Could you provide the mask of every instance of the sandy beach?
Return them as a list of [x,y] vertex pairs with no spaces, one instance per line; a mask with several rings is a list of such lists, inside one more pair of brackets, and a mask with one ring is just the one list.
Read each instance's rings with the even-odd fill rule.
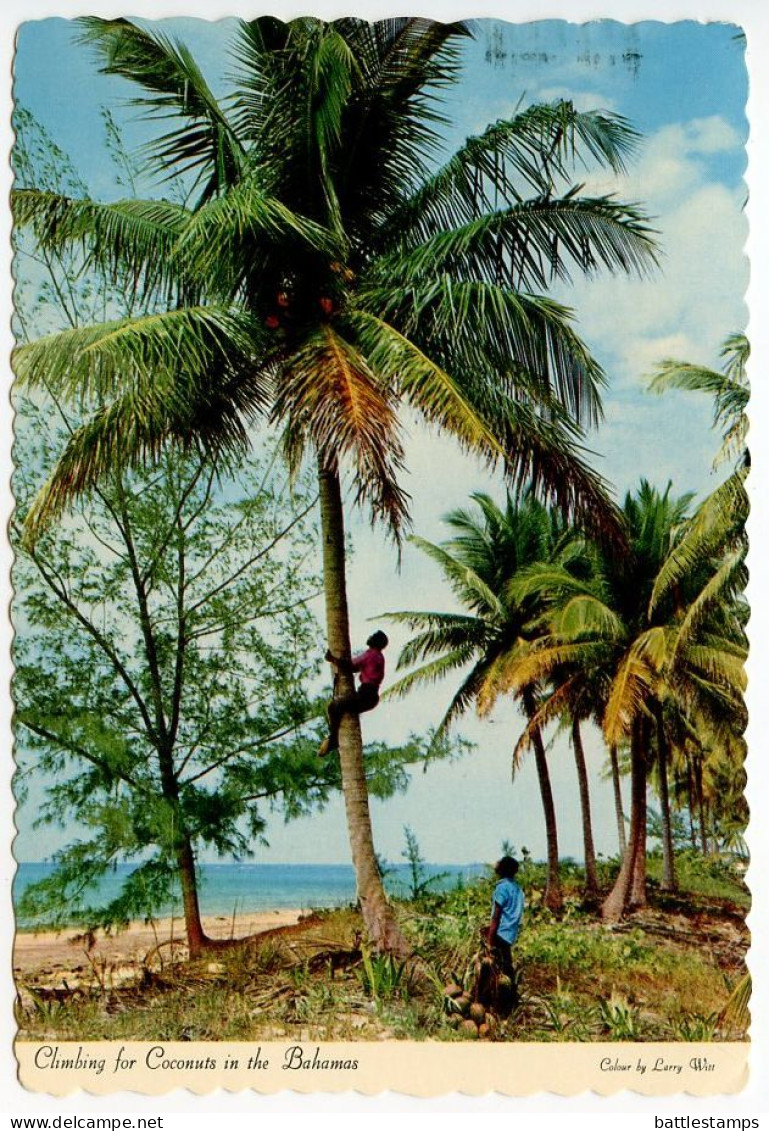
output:
[[[112,980],[119,980],[136,972],[148,956],[159,947],[161,955],[178,957],[184,944],[183,922],[178,919],[157,920],[152,926],[136,921],[123,930],[109,934],[97,930],[93,944],[77,927],[56,931],[16,932],[13,956],[14,974],[26,982],[48,987],[63,986],[65,978],[69,988],[94,980],[94,969],[108,974]],[[209,937],[218,939],[241,938],[298,922],[302,911],[296,909],[283,909],[230,916],[203,916],[204,930]]]

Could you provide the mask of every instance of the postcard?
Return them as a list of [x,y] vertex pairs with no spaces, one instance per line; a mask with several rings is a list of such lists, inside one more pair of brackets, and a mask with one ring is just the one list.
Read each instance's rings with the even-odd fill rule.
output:
[[746,665],[753,644],[747,525],[752,496],[748,423],[754,321],[748,326],[747,183],[750,29],[725,9],[717,18],[567,19],[320,16],[47,15],[18,22],[13,65],[13,501],[14,923],[15,1058],[21,1089],[38,1096],[248,1092],[554,1095],[739,1096],[750,1080],[752,1023],[750,774]]

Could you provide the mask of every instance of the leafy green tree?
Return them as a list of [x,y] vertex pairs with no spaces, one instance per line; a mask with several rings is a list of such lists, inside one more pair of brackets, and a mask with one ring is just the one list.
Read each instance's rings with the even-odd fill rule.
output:
[[412,828],[405,826],[404,831],[405,847],[401,855],[407,862],[409,869],[409,897],[413,902],[422,899],[430,893],[430,889],[441,882],[449,876],[449,872],[443,872],[431,875],[427,870],[427,863],[422,854],[416,834]]
[[[315,499],[299,494],[293,512],[279,505],[280,484],[259,484],[257,465],[244,472],[236,494],[213,499],[214,469],[199,458],[168,454],[150,476],[118,476],[54,535],[45,534],[28,551],[17,545],[15,618],[17,623],[14,689],[22,781],[30,772],[48,782],[40,819],[64,824],[73,811],[89,835],[57,854],[57,872],[41,893],[67,914],[115,861],[140,861],[119,898],[100,914],[104,924],[146,914],[168,897],[172,881],[180,880],[189,944],[194,955],[206,944],[198,908],[195,854],[202,849],[241,857],[260,838],[264,825],[260,801],[282,797],[287,814],[297,814],[326,799],[335,780],[319,770],[313,751],[314,732],[306,728],[320,712],[308,689],[318,672],[315,622],[306,605],[318,585],[307,564],[313,533],[306,516]],[[20,469],[15,484],[22,514],[28,477]],[[42,426],[28,408],[25,427]]]
[[[224,506],[213,462],[168,452],[151,475],[114,474],[60,531],[20,550],[15,569],[16,672],[14,687],[20,765],[16,785],[21,797],[31,781],[36,796],[46,786],[40,821],[66,824],[74,812],[87,836],[58,853],[55,875],[28,893],[26,905],[50,918],[81,912],[95,922],[109,924],[152,912],[181,878],[188,935],[193,953],[206,941],[200,923],[194,855],[197,847],[242,853],[265,826],[257,801],[283,803],[287,817],[304,811],[334,788],[333,775],[318,774],[309,739],[297,741],[319,707],[308,696],[308,683],[317,673],[314,625],[304,603],[317,583],[303,562],[311,532],[306,495],[282,532],[276,481],[261,483],[255,467],[243,470],[254,498],[243,501],[232,486]],[[42,325],[80,325],[112,307],[130,312],[137,299],[122,273],[111,280],[85,267],[78,249],[35,247],[23,233],[16,233],[16,319],[21,337]],[[23,516],[74,426],[47,389],[30,397],[16,391],[17,427],[15,489],[18,515]],[[17,107],[14,163],[19,182],[43,184],[51,192],[85,188],[67,157],[28,112]],[[84,905],[97,878],[116,861],[141,861],[112,905],[88,910]],[[132,184],[135,171],[120,149],[110,117],[105,118],[107,150]],[[292,672],[279,650],[300,643],[306,648]],[[269,588],[285,585],[286,615],[269,596]],[[271,603],[277,619],[264,633]],[[275,702],[266,704],[271,680],[275,686]],[[287,553],[287,535],[300,535]],[[261,562],[272,546],[276,558]]]
[[[42,339],[17,353],[16,372],[28,387],[47,381],[62,395],[78,397],[94,414],[72,437],[29,519],[29,535],[113,469],[156,457],[163,444],[197,441],[216,456],[248,445],[247,421],[262,415],[280,426],[292,467],[310,452],[318,468],[328,646],[343,658],[350,652],[344,557],[343,483],[350,474],[355,496],[398,537],[409,514],[400,476],[404,456],[397,409],[407,406],[519,483],[530,481],[566,509],[619,538],[616,514],[578,450],[583,426],[599,419],[602,372],[572,328],[570,311],[539,293],[553,280],[598,270],[641,271],[654,260],[652,234],[641,211],[611,197],[587,198],[572,177],[582,157],[619,173],[638,138],[626,120],[605,112],[578,113],[568,101],[528,108],[489,127],[435,167],[441,144],[440,90],[456,81],[467,26],[404,18],[379,22],[259,19],[238,24],[234,47],[238,73],[229,100],[217,101],[188,49],[164,33],[120,20],[84,20],[84,36],[97,47],[104,71],[140,85],[140,103],[166,129],[150,146],[157,167],[194,185],[189,208],[156,199],[107,204],[32,190],[15,194],[16,222],[31,225],[42,247],[82,244],[95,263],[130,271],[140,294],[164,296],[166,310]],[[406,949],[381,883],[371,834],[359,719],[346,716],[340,728],[340,753],[351,847],[367,929],[377,948]],[[351,690],[342,672],[339,693]]]
[[[215,470],[205,458],[166,453],[150,475],[116,477],[54,533],[43,534],[29,550],[19,546],[14,578],[17,593],[14,695],[19,746],[19,790],[30,778],[46,784],[38,821],[65,825],[74,815],[84,834],[55,855],[55,874],[29,892],[25,904],[36,913],[68,918],[76,913],[93,925],[115,925],[165,906],[179,882],[191,954],[210,946],[201,926],[195,858],[203,851],[240,859],[264,841],[265,810],[278,807],[288,820],[311,811],[341,786],[338,766],[316,758],[323,705],[312,692],[319,670],[318,626],[307,605],[320,591],[313,569],[315,532],[308,517],[316,498],[297,489],[288,508],[284,482],[253,460],[239,470],[237,481],[215,486]],[[367,784],[376,796],[388,796],[407,782],[403,763],[422,756],[414,742],[398,752],[374,746],[367,762]],[[137,861],[117,898],[103,908],[87,906],[97,882],[116,862]],[[44,436],[45,423],[28,406],[23,431]],[[31,478],[21,466],[15,481],[21,514]],[[40,467],[34,456],[25,466]]]
[[[95,926],[151,913],[182,876],[191,948],[196,951],[207,942],[200,928],[193,857],[200,848],[241,855],[262,836],[264,806],[280,807],[287,819],[306,813],[341,785],[338,766],[320,767],[314,753],[321,704],[308,693],[318,669],[319,632],[306,604],[320,593],[310,563],[316,532],[309,516],[316,502],[306,485],[292,495],[272,464],[252,460],[228,477],[201,452],[164,451],[151,472],[113,473],[58,531],[20,548],[16,571],[16,692],[21,764],[17,792],[47,790],[40,820],[68,823],[73,812],[90,836],[59,853],[55,875],[27,895],[26,905],[49,918],[79,913]],[[77,324],[105,304],[121,309],[139,301],[123,275],[112,281],[84,268],[81,256],[64,248],[48,253],[17,232],[15,316],[22,337],[41,324]],[[15,390],[17,430],[15,488],[20,519],[74,427],[50,391],[29,396]],[[31,115],[17,107],[15,163],[19,179],[43,181],[52,191],[81,184],[71,163]],[[368,747],[365,766],[368,786],[378,798],[407,787],[407,765],[423,758],[423,744],[413,738],[397,751],[378,743]],[[95,881],[113,862],[137,858],[142,864],[108,907],[85,907]],[[137,172],[105,115],[107,149],[124,179],[133,186]],[[161,755],[167,775],[158,777]]]

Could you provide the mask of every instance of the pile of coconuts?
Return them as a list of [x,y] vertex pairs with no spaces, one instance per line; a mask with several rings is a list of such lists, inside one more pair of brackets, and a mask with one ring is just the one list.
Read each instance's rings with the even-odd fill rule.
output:
[[465,1039],[489,1039],[495,1031],[496,1019],[484,1006],[470,997],[459,984],[452,982],[445,986],[443,991],[449,1026],[454,1029]]

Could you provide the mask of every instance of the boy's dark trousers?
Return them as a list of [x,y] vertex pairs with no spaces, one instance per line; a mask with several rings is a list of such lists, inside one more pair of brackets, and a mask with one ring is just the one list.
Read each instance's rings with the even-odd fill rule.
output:
[[372,684],[362,683],[355,691],[345,696],[331,699],[328,706],[329,734],[329,749],[336,749],[338,745],[338,730],[341,719],[345,712],[358,715],[374,709],[378,705],[379,697],[378,688]]
[[511,944],[502,939],[497,935],[494,940],[492,951],[495,965],[498,971],[509,978],[509,986],[497,986],[497,1008],[501,1017],[507,1016],[518,1003],[518,992],[515,972],[512,961]]

